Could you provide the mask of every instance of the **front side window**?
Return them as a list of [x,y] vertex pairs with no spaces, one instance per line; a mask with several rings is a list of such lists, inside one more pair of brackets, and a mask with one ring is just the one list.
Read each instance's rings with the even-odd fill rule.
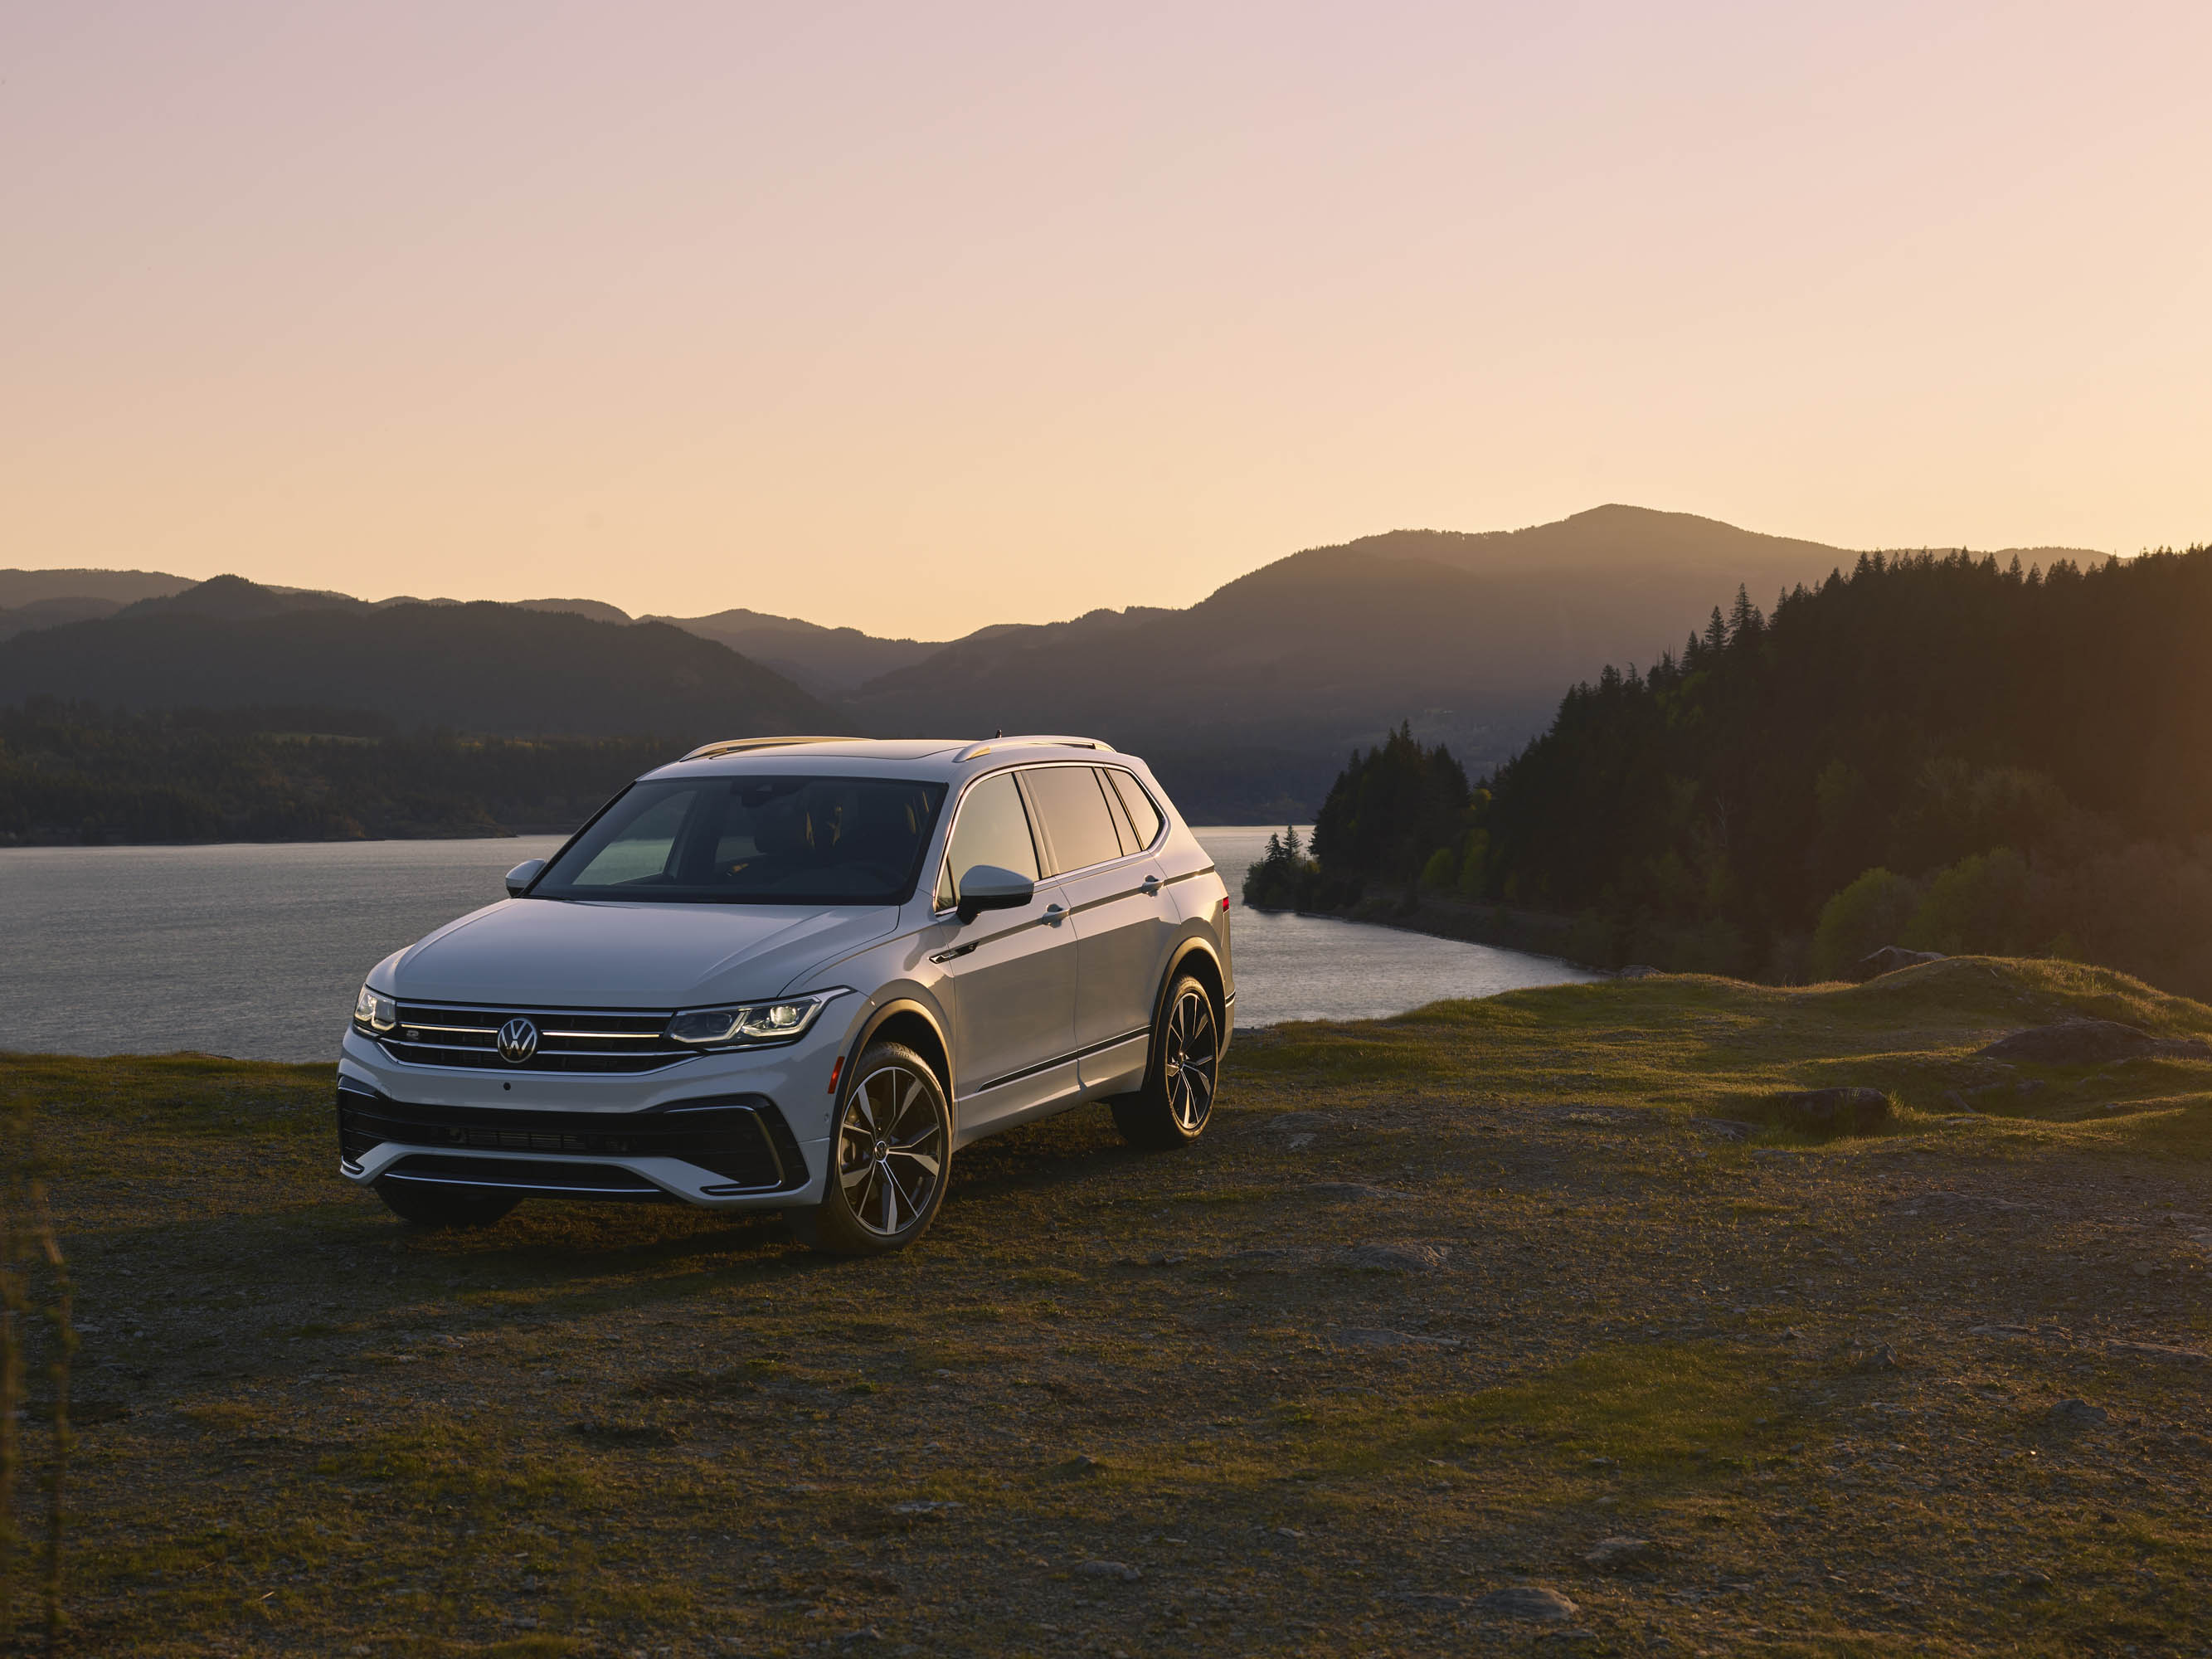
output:
[[963,794],[935,900],[938,909],[950,908],[957,903],[958,883],[970,868],[986,864],[1012,871],[1035,881],[1041,872],[1027,815],[1012,773],[1000,773],[979,781]]
[[649,781],[635,785],[558,857],[532,890],[532,897],[781,904],[901,903],[912,890],[945,792],[943,784],[884,780],[805,776],[726,775]]
[[1086,766],[1042,767],[1023,773],[1023,782],[1042,821],[1043,838],[1051,853],[1053,873],[1058,874],[1116,859],[1123,855],[1122,837],[1116,830],[1097,773]]

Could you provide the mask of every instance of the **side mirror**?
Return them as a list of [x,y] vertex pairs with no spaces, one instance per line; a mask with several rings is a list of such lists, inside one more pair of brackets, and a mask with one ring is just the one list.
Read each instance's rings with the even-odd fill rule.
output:
[[511,896],[520,896],[544,868],[546,860],[533,858],[520,863],[506,873],[505,883],[507,892]]
[[1027,906],[1034,898],[1034,884],[1030,878],[1000,866],[977,864],[958,878],[959,902],[957,913],[962,923],[972,923],[982,911],[1018,908]]

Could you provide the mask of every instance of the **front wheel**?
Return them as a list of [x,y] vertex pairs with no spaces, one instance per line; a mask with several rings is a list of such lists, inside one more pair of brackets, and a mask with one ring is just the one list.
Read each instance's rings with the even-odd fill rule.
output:
[[438,1229],[483,1228],[495,1224],[516,1206],[519,1196],[465,1187],[386,1179],[374,1182],[374,1190],[388,1208],[401,1219],[416,1227]]
[[1138,1093],[1115,1097],[1110,1103],[1117,1127],[1130,1144],[1152,1150],[1184,1146],[1200,1138],[1209,1120],[1217,1087],[1221,1047],[1218,1022],[1211,994],[1196,977],[1182,974],[1171,985],[1155,1030],[1145,1084]]
[[921,1237],[933,1220],[943,1198],[951,1158],[951,1122],[948,1103],[935,1073],[917,1054],[900,1043],[872,1043],[861,1056],[838,1111],[823,1199],[817,1206],[789,1212],[793,1231],[804,1243],[825,1253],[846,1255],[878,1255],[901,1249]]

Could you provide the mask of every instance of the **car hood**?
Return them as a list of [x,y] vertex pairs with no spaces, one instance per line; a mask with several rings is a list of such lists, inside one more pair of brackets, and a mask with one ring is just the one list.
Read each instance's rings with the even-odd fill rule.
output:
[[622,903],[517,899],[498,902],[447,925],[392,959],[383,990],[403,998],[441,1001],[599,1008],[663,1008],[742,1000],[816,987],[797,983],[814,970],[892,931],[899,913],[895,906],[824,910],[780,907],[678,903]]

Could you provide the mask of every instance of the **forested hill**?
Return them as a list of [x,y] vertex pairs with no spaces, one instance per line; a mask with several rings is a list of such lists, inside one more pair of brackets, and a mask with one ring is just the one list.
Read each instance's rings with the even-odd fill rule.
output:
[[724,646],[661,623],[616,624],[568,613],[493,604],[292,607],[290,600],[232,578],[110,617],[30,631],[0,642],[0,704],[40,697],[143,711],[300,705],[375,713],[404,727],[428,726],[489,735],[656,736],[679,744],[763,732],[844,730],[851,718]]
[[1785,978],[1834,973],[1875,944],[2086,956],[2197,994],[2212,987],[2212,547],[2080,568],[2062,559],[2045,571],[1964,556],[1860,558],[1851,574],[1789,593],[1769,618],[1746,599],[1644,673],[1612,670],[1566,695],[1550,728],[1499,771],[1474,808],[1486,896],[1600,918],[1619,957]]

